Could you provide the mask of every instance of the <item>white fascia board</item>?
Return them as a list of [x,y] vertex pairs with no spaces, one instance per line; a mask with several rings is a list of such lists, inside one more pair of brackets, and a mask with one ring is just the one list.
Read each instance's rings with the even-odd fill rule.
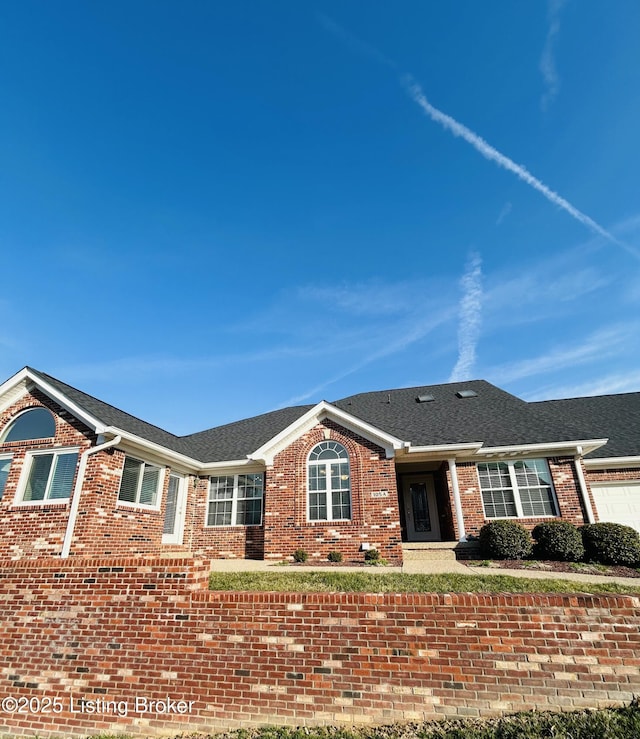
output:
[[608,439],[593,439],[589,440],[564,441],[491,447],[482,447],[477,451],[477,455],[489,457],[494,456],[509,455],[542,453],[551,455],[562,454],[583,455],[595,450],[607,443]]
[[640,456],[637,455],[633,456],[583,459],[583,465],[589,469],[596,469],[634,467],[640,467]]
[[445,458],[474,455],[482,446],[482,442],[473,442],[471,443],[450,444],[419,446],[414,446],[409,443],[405,444],[405,450],[406,454],[426,454]]
[[28,392],[28,384],[33,381],[32,375],[27,368],[24,368],[0,385],[0,412],[4,412],[5,410],[16,402]]
[[287,446],[291,441],[321,421],[329,418],[345,428],[383,447],[387,458],[394,457],[394,451],[402,448],[403,444],[401,440],[362,420],[336,407],[325,401],[321,401],[295,421],[247,457],[251,460],[260,461],[272,466],[275,456]]
[[[19,372],[0,386],[0,397],[7,393],[12,397],[10,405],[32,387],[36,386],[45,394],[99,435],[103,433],[106,428],[104,424],[85,410],[74,403],[62,393],[53,387],[45,380],[31,373],[27,367]],[[11,390],[17,391],[17,395],[11,393]],[[25,390],[19,389],[22,383]]]
[[263,462],[258,462],[248,458],[241,460],[232,460],[212,463],[208,463],[202,466],[198,473],[200,475],[205,476],[212,475],[210,476],[229,474],[250,474],[254,472],[264,472],[265,466]]
[[122,443],[118,445],[120,448],[136,450],[134,453],[152,455],[155,461],[158,461],[164,465],[181,467],[181,471],[194,473],[199,472],[203,465],[196,460],[180,453],[171,450],[159,444],[154,443],[116,427],[107,427],[103,433],[122,436]]

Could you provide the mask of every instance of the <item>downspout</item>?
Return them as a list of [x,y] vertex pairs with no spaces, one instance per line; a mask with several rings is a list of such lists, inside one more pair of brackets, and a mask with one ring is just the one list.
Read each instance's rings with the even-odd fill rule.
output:
[[62,549],[60,557],[65,558],[69,556],[74,531],[79,509],[80,497],[85,475],[88,457],[91,455],[118,444],[122,440],[119,435],[104,443],[88,449],[81,454],[80,461],[73,493],[67,526]]
[[459,541],[463,542],[467,540],[459,488],[456,463],[455,458],[448,459],[449,470],[451,475],[452,490],[454,503],[456,521],[458,528],[459,535],[458,537]]
[[588,523],[591,524],[595,522],[595,518],[591,503],[589,494],[581,463],[582,455],[582,446],[577,448],[578,453],[574,458],[574,463],[581,493],[583,500]]

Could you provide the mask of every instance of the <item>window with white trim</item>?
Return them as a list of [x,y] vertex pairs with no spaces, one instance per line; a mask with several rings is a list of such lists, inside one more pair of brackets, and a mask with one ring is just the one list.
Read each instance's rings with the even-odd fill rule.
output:
[[342,444],[329,440],[320,443],[311,450],[308,460],[308,520],[313,521],[351,520],[350,468],[348,452]]
[[528,459],[526,460],[486,462],[477,465],[484,508],[486,518],[533,517],[558,516],[557,506],[548,464],[545,459]]
[[158,505],[159,495],[163,478],[162,468],[128,456],[125,459],[118,498],[118,501],[137,505],[154,507]]
[[25,459],[25,469],[26,477],[19,496],[19,500],[24,503],[60,500],[66,500],[70,498],[78,460],[78,451],[65,449],[60,451],[34,452],[28,453]]
[[39,407],[29,409],[19,414],[7,427],[1,437],[2,442],[9,442],[29,440],[34,440],[54,437],[56,432],[56,424],[53,414],[47,409],[43,407]]
[[0,500],[2,499],[11,464],[12,459],[11,454],[7,456],[0,456]]
[[264,477],[262,473],[243,474],[215,476],[210,477],[206,526],[241,526],[260,525],[262,521],[262,516]]

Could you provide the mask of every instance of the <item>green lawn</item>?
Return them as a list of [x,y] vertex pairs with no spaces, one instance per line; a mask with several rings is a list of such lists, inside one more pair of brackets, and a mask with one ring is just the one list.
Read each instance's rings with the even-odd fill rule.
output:
[[[524,712],[500,718],[445,720],[415,724],[400,723],[384,726],[356,728],[326,727],[293,728],[272,726],[267,728],[245,729],[219,734],[187,734],[188,739],[638,739],[640,735],[640,707],[635,700],[628,706],[598,710],[587,710],[557,713],[549,712]],[[89,739],[130,739],[122,735],[101,735]],[[184,739],[185,734],[180,734],[174,739]]]
[[484,592],[503,593],[507,592],[582,593],[596,594],[601,593],[640,594],[640,580],[637,587],[626,586],[615,583],[596,583],[576,582],[565,579],[541,579],[496,575],[468,575],[450,574],[428,575],[374,572],[279,572],[266,572],[211,573],[209,584],[211,590],[302,592],[420,592],[442,593],[463,592]]

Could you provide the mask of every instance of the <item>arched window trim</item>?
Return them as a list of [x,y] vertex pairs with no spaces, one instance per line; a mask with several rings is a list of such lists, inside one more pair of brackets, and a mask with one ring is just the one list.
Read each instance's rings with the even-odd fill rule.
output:
[[[352,520],[351,492],[351,478],[349,454],[347,448],[339,442],[332,440],[325,440],[314,445],[307,456],[307,520],[311,522],[332,521],[345,521]],[[320,458],[321,453],[334,451],[336,456]]]
[[[32,406],[23,410],[10,420],[3,430],[0,436],[0,443],[10,443],[22,441],[37,441],[54,438],[56,433],[56,422],[54,414],[47,408],[43,406]],[[7,438],[18,423],[28,414],[35,411],[43,411],[49,414],[53,427],[53,433],[46,436],[32,436],[25,438],[8,440]]]

